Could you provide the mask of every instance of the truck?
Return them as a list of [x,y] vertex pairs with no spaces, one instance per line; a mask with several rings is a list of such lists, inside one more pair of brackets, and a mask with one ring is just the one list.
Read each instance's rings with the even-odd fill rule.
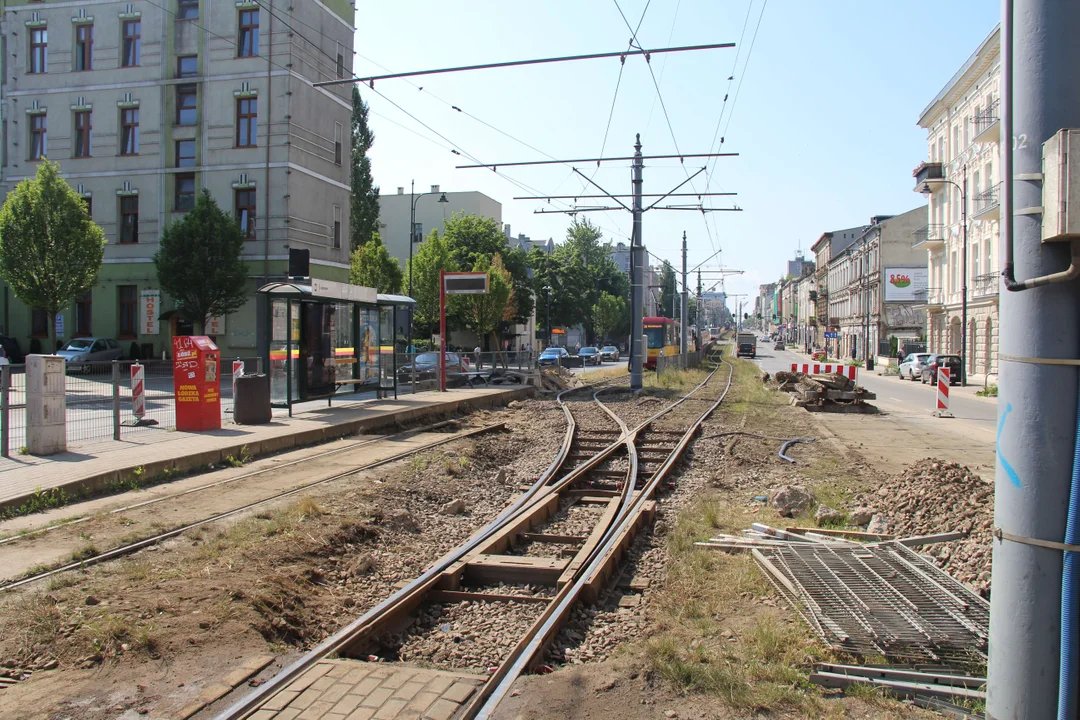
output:
[[756,336],[752,333],[739,332],[737,336],[737,351],[736,355],[739,357],[745,357],[756,358]]

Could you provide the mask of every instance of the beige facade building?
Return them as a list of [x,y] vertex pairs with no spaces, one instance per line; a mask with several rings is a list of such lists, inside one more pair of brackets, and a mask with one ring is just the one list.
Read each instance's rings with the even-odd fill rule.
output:
[[[417,189],[414,195],[408,188],[398,186],[396,194],[382,194],[379,199],[379,231],[384,244],[391,255],[398,259],[405,271],[409,257],[409,227],[412,205],[415,201],[416,236],[419,243],[434,230],[442,233],[445,222],[458,213],[492,218],[502,227],[502,208],[501,203],[477,191],[450,192],[442,190],[439,185],[431,185],[429,189]],[[413,246],[413,253],[419,250],[418,246]],[[440,202],[445,196],[446,202]]]
[[[928,131],[928,159],[914,171],[916,192],[930,191],[926,225],[916,235],[915,246],[926,251],[929,281],[926,299],[928,351],[957,354],[966,346],[968,377],[976,381],[997,373],[999,264],[998,249],[999,225],[1000,89],[999,29],[994,30],[921,114],[918,124]],[[962,299],[966,285],[969,326],[962,328]],[[967,274],[964,278],[965,249],[963,220],[965,208],[967,221]]]
[[[32,177],[42,156],[59,163],[66,180],[82,194],[108,239],[99,283],[67,312],[61,336],[90,335],[116,337],[127,351],[131,343],[150,347],[156,356],[169,347],[171,334],[191,332],[179,318],[159,322],[145,314],[150,301],[164,311],[173,305],[161,292],[152,261],[162,229],[192,207],[196,194],[206,188],[223,209],[236,214],[249,240],[244,249],[252,292],[266,280],[285,276],[289,248],[310,249],[313,276],[346,281],[348,264],[350,86],[315,88],[312,83],[348,76],[353,62],[354,8],[348,0],[312,0],[299,3],[282,0],[160,0],[52,2],[2,0],[0,22],[3,40],[2,122],[3,150],[0,186],[5,193],[23,178]],[[211,329],[226,354],[255,354],[257,327],[254,301],[230,317],[214,319]],[[5,287],[2,326],[25,346],[48,335],[44,315],[24,306]]]

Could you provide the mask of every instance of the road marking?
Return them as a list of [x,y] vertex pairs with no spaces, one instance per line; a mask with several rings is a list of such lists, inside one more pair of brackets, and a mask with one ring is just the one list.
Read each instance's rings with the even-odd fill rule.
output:
[[900,399],[895,397],[890,396],[890,399],[895,401],[898,402],[904,402]]

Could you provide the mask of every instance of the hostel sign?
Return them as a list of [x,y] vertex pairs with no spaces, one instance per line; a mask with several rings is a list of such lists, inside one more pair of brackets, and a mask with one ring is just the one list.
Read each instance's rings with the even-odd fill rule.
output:
[[159,325],[158,318],[160,314],[161,301],[160,298],[160,291],[155,289],[145,289],[140,294],[140,322],[142,335],[157,335],[159,332]]

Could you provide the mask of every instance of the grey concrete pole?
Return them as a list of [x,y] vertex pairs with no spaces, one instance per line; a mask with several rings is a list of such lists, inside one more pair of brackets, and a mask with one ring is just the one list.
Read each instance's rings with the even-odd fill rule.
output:
[[643,163],[639,133],[636,137],[632,176],[633,202],[633,223],[631,249],[633,260],[633,269],[631,311],[632,317],[631,340],[633,346],[631,350],[631,375],[630,382],[632,391],[642,389],[643,356],[646,351],[642,341],[644,333],[643,323],[644,273],[645,257],[642,234],[642,181]]
[[[1077,412],[1077,367],[1013,361],[1006,358],[1076,358],[1080,343],[1080,289],[1074,282],[1000,294],[999,383],[995,523],[1002,531],[1022,537],[1062,542],[1065,530]],[[1080,126],[1080,94],[1075,91],[1076,68],[1080,68],[1080,4],[1055,0],[1004,0],[1002,19],[1002,224],[1004,242],[1013,226],[1015,277],[1023,279],[1060,271],[1069,266],[1068,244],[1041,244],[1041,215],[1028,213],[1042,206],[1041,184],[1027,175],[1042,173],[1041,146],[1057,129]],[[1057,716],[1063,552],[1012,541],[993,541],[987,718],[1038,720]]]
[[688,349],[688,299],[687,276],[687,251],[686,234],[684,230],[682,242],[682,287],[680,317],[682,322],[681,329],[680,352],[685,355]]

